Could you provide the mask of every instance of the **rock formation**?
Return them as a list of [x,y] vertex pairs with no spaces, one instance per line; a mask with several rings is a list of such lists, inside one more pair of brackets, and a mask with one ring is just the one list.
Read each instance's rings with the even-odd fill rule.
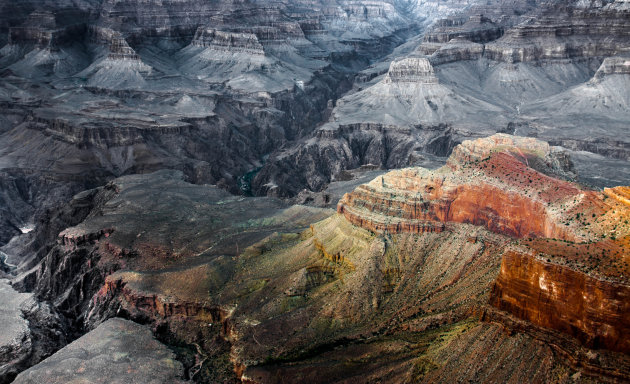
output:
[[[35,281],[34,290],[39,299],[48,298],[63,315],[80,321],[85,328],[99,330],[111,317],[122,316],[148,325],[160,341],[174,346],[187,375],[200,382],[234,380],[255,383],[276,383],[286,378],[322,383],[334,376],[347,382],[382,381],[448,382],[454,380],[506,380],[516,374],[518,380],[546,380],[557,375],[563,383],[584,375],[588,380],[627,380],[630,366],[624,335],[628,327],[628,309],[623,296],[628,287],[628,188],[619,187],[597,192],[577,185],[567,152],[537,140],[500,134],[482,140],[466,141],[455,148],[446,165],[435,171],[413,168],[389,172],[345,195],[339,204],[338,211],[288,205],[277,199],[235,197],[215,187],[184,183],[181,173],[167,172],[122,177],[88,194],[94,204],[82,222],[61,232],[54,247],[21,281]],[[61,361],[44,362],[42,367],[59,373],[67,364]],[[93,371],[86,370],[74,377],[89,377]],[[42,371],[38,365],[21,375]]]
[[[620,168],[627,169],[627,140],[623,139],[627,120],[627,76],[623,64],[627,48],[628,14],[621,2],[583,4],[571,1],[544,3],[514,1],[500,4],[466,2],[467,8],[449,14],[431,24],[420,41],[415,41],[363,72],[352,91],[337,101],[325,126],[335,130],[338,125],[355,124],[397,126],[402,137],[397,140],[411,143],[400,157],[416,157],[415,148],[431,151],[412,127],[420,125],[428,127],[444,122],[450,126],[449,140],[455,143],[500,132],[536,137],[578,152],[587,151],[613,160]],[[288,157],[298,163],[297,154],[314,139],[313,135],[273,154],[264,166],[253,189],[259,193],[279,193],[263,186],[281,177],[279,171]],[[579,153],[575,158],[586,181],[602,187],[624,184],[623,179],[597,156],[583,156]],[[405,83],[390,80],[400,74],[392,71],[396,66],[427,59],[433,68],[416,78],[411,75]],[[310,149],[310,153],[323,153],[330,143],[322,143],[319,150]],[[309,170],[299,167],[290,179],[299,179],[299,174]],[[333,174],[322,174],[324,181],[334,180]],[[289,195],[296,193],[291,188],[280,193]],[[421,2],[427,7],[440,6],[429,2]],[[605,75],[612,75],[615,80],[607,81]],[[303,187],[314,188],[306,182]]]
[[[0,0],[0,276],[6,316],[7,335],[0,349],[0,381],[6,381],[78,338],[68,348],[18,377],[22,381],[111,379],[146,381],[162,374],[172,381],[269,383],[274,382],[424,382],[625,381],[630,380],[628,290],[628,205],[629,155],[628,1],[332,0],[263,1],[135,0]],[[120,332],[155,348],[157,356],[149,357],[146,349],[130,349],[111,334]],[[119,367],[126,358],[142,362],[129,371]],[[84,349],[94,358],[82,362]]]
[[434,84],[439,82],[435,75],[434,70],[430,62],[425,58],[408,58],[401,60],[392,62],[388,72],[384,80],[385,83],[394,83],[405,82],[425,84]]
[[[445,167],[435,171],[429,171],[419,168],[394,171],[358,188],[339,202],[338,209],[351,222],[374,231],[383,232],[394,232],[405,231],[421,233],[425,231],[441,231],[451,222],[469,223],[484,226],[493,231],[519,237],[544,237],[575,240],[586,235],[570,233],[563,224],[556,223],[549,207],[556,204],[564,204],[564,200],[577,194],[579,190],[568,183],[557,182],[552,178],[528,167],[528,157],[533,157],[533,162],[548,166],[535,156],[545,159],[552,166],[558,166],[559,160],[554,157],[555,151],[532,139],[513,139],[506,135],[496,135],[489,138],[476,141],[466,141],[455,149]],[[568,196],[559,199],[555,191],[566,191]],[[562,172],[562,169],[550,168],[547,173]],[[504,151],[496,150],[503,146],[507,147]]]
[[35,382],[64,383],[75,380],[78,375],[84,380],[93,383],[132,382],[159,383],[159,382],[184,383],[182,364],[175,360],[175,355],[164,345],[154,339],[149,329],[127,320],[119,319],[111,319],[59,351],[36,366],[19,374],[14,383],[31,383]]
[[537,325],[565,332],[577,338],[590,348],[604,348],[628,353],[630,349],[623,335],[629,330],[630,308],[624,299],[630,292],[627,242],[630,237],[628,187],[608,188],[602,193],[581,189],[578,185],[556,178],[566,172],[561,166],[564,162],[555,149],[533,139],[514,138],[506,135],[496,135],[489,138],[464,142],[454,150],[446,166],[435,171],[408,169],[391,172],[347,194],[339,203],[338,211],[354,224],[378,233],[411,233],[442,232],[455,223],[467,223],[484,226],[491,231],[528,240],[503,252],[501,269],[490,298],[492,305]]
[[2,300],[2,310],[0,314],[3,326],[2,338],[0,338],[0,383],[11,383],[18,373],[46,358],[66,343],[65,326],[55,310],[46,303],[41,303],[36,300],[31,293],[21,293],[14,290],[6,279],[1,279],[0,284],[0,300]]
[[446,19],[438,20],[433,26],[432,30],[424,36],[424,41],[430,43],[446,43],[455,38],[460,38],[478,43],[486,43],[497,39],[503,35],[503,29],[495,24],[488,18],[483,15],[479,14],[471,16],[465,23],[461,20]]

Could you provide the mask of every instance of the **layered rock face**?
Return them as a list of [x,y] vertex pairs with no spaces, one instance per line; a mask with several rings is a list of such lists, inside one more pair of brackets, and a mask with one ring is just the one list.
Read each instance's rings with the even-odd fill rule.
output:
[[[564,59],[575,57],[583,58],[608,56],[617,54],[620,48],[625,45],[626,37],[629,32],[629,25],[627,12],[603,9],[598,11],[573,9],[569,13],[569,22],[558,20],[556,15],[540,19],[529,24],[520,25],[508,31],[505,36],[494,44],[489,44],[487,48],[487,55],[490,59],[510,62]],[[586,35],[591,40],[591,44],[584,44]],[[508,48],[509,45],[517,45],[517,48]]]
[[[450,222],[470,223],[484,226],[493,231],[519,237],[546,237],[573,240],[586,235],[572,233],[562,224],[556,223],[549,207],[562,201],[555,191],[560,190],[574,197],[580,191],[569,183],[556,180],[528,167],[528,158],[540,156],[547,159],[550,167],[559,165],[559,159],[554,159],[555,151],[533,139],[512,138],[506,135],[497,135],[477,142],[466,141],[455,149],[446,166],[434,172],[418,168],[393,171],[358,188],[339,202],[338,211],[353,223],[381,232],[411,231],[420,233],[426,230],[442,231]],[[501,146],[505,146],[505,151],[497,151]],[[563,170],[548,168],[550,172]]]
[[[580,153],[575,158],[585,181],[599,187],[623,185],[628,176],[628,143],[625,132],[628,119],[628,77],[621,63],[628,47],[628,13],[622,2],[590,3],[567,1],[550,3],[540,2],[511,1],[484,3],[468,2],[458,11],[443,9],[444,15],[429,26],[426,32],[392,55],[384,62],[376,63],[362,72],[353,90],[335,103],[325,127],[331,131],[350,124],[396,126],[409,143],[417,140],[417,145],[410,145],[405,156],[418,157],[411,148],[424,148],[422,137],[412,128],[420,125],[428,128],[440,124],[449,124],[449,140],[455,143],[500,132],[536,137]],[[278,193],[264,186],[276,184],[283,177],[278,171],[292,172],[290,179],[297,180],[308,168],[300,167],[294,172],[282,165],[289,158],[298,163],[298,154],[314,139],[315,134],[273,154],[264,166],[253,189],[259,193]],[[416,74],[395,68],[402,66],[411,68],[421,60],[428,60],[432,68],[425,68]],[[323,142],[320,148],[310,152],[323,153],[330,145]],[[427,9],[441,6],[432,2],[421,2]],[[334,180],[332,173],[324,176],[324,180]],[[606,81],[606,70],[612,78]],[[611,59],[620,62],[613,66]],[[303,182],[305,188],[314,187]],[[292,190],[281,194],[294,194]],[[621,176],[616,169],[623,169]]]
[[259,193],[273,196],[290,197],[295,196],[307,188],[313,191],[320,191],[332,182],[342,180],[345,169],[356,169],[363,167],[387,169],[416,165],[434,166],[443,164],[442,156],[447,155],[457,140],[453,135],[452,128],[444,124],[428,125],[420,125],[409,128],[402,128],[387,124],[354,124],[326,125],[316,131],[315,136],[299,146],[292,147],[265,165],[256,175],[252,182],[252,189]]
[[462,20],[444,19],[440,20],[435,23],[433,29],[424,36],[424,41],[430,43],[446,43],[455,38],[460,38],[478,43],[486,43],[497,39],[503,35],[503,28],[494,24],[489,18],[480,14],[469,17],[465,24]]
[[625,299],[630,292],[627,276],[630,269],[627,241],[630,237],[628,187],[619,187],[599,193],[583,189],[574,183],[559,179],[559,175],[570,176],[564,168],[567,159],[555,149],[539,141],[495,134],[491,138],[465,142],[455,148],[446,166],[438,170],[409,169],[391,172],[346,195],[339,203],[338,212],[355,225],[380,233],[411,233],[442,232],[457,223],[480,225],[494,232],[527,239],[503,252],[501,269],[490,298],[491,305],[538,325],[567,333],[591,348],[603,348],[627,353],[630,349],[624,334],[629,330],[630,308]]
[[[630,352],[630,344],[625,336],[630,329],[627,319],[630,315],[630,307],[626,299],[630,293],[630,287],[626,281],[620,284],[596,278],[575,269],[547,262],[544,255],[537,255],[527,250],[515,249],[504,253],[500,273],[494,286],[490,301],[493,306],[540,326],[561,331],[575,337],[590,348],[597,349],[603,348],[626,353]],[[622,264],[619,273],[627,273],[628,268]],[[581,257],[588,258],[590,253],[582,252]],[[627,254],[613,256],[627,259]]]
[[430,62],[425,58],[408,58],[399,61],[395,61],[390,64],[390,68],[384,81],[388,83],[409,82],[413,83],[430,84],[437,83],[438,79],[435,75],[434,70]]
[[[436,171],[413,169],[390,172],[346,195],[339,205],[340,214],[331,210],[289,205],[277,199],[235,197],[215,187],[188,184],[177,171],[120,177],[107,186],[76,197],[74,205],[90,199],[90,211],[79,224],[61,231],[55,244],[38,265],[19,279],[75,324],[76,329],[97,330],[118,315],[148,325],[160,341],[174,346],[186,376],[197,382],[243,381],[253,383],[278,383],[287,378],[317,383],[330,382],[330,376],[349,382],[445,382],[456,380],[547,380],[558,376],[565,383],[581,375],[594,380],[627,380],[630,364],[621,335],[615,347],[613,339],[627,330],[625,303],[619,301],[628,284],[626,258],[629,229],[626,223],[629,189],[616,187],[599,194],[566,180],[575,177],[565,151],[534,139],[497,135],[485,140],[468,141],[456,147],[446,166]],[[55,359],[31,368],[23,376],[67,372],[75,363]],[[92,377],[93,369],[74,371],[74,378]],[[114,353],[133,353],[115,343],[107,348]],[[585,290],[576,291],[569,281],[584,283]],[[162,364],[146,357],[147,367]],[[545,302],[532,307],[538,297]],[[606,305],[595,312],[595,303]]]
[[604,60],[593,78],[598,79],[602,79],[608,75],[624,75],[630,74],[630,57],[611,57]]
[[195,34],[192,44],[196,46],[207,47],[211,47],[219,50],[232,51],[241,51],[256,55],[264,55],[264,51],[262,46],[259,42],[256,35],[249,33],[233,33],[221,31],[214,29],[199,28]]

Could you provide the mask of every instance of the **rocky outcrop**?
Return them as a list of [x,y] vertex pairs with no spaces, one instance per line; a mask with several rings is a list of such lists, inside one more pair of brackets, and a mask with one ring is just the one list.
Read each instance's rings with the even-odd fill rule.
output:
[[141,382],[152,383],[157,382],[184,383],[184,371],[181,363],[175,359],[174,353],[167,347],[155,339],[148,328],[125,319],[111,319],[59,351],[36,366],[20,374],[14,382],[20,383],[46,382],[59,384],[77,380],[95,383],[128,382]]
[[2,308],[0,315],[4,329],[0,341],[0,383],[10,383],[18,373],[47,357],[68,342],[64,331],[65,325],[55,310],[45,303],[39,303],[34,299],[32,294],[16,292],[9,284],[9,280],[1,279],[0,284],[0,297],[2,301]]
[[[572,58],[586,58],[608,56],[618,54],[625,44],[629,31],[628,14],[623,12],[598,10],[588,11],[568,10],[568,22],[559,18],[557,14],[563,14],[566,10],[555,11],[553,7],[548,10],[549,16],[533,21],[519,25],[507,31],[504,37],[486,46],[485,55],[488,59],[512,63],[532,61],[557,60]],[[587,35],[589,43],[585,44]]]
[[63,141],[81,148],[96,148],[125,147],[146,142],[146,135],[191,135],[192,124],[184,122],[173,122],[169,124],[161,124],[155,121],[120,121],[116,124],[111,123],[95,123],[87,121],[83,124],[61,118],[55,118],[45,112],[40,115],[34,116],[32,122],[25,123],[21,128],[44,132],[43,134],[52,136],[55,140]]
[[384,80],[385,83],[396,83],[407,82],[425,84],[434,84],[439,82],[435,74],[434,70],[428,59],[424,58],[406,58],[401,60],[392,62]]
[[457,140],[449,126],[444,124],[424,125],[403,128],[386,124],[365,123],[341,124],[337,126],[324,126],[315,132],[312,138],[302,145],[295,145],[272,156],[252,181],[252,189],[255,193],[289,197],[294,196],[305,188],[315,191],[320,191],[330,182],[336,180],[343,170],[357,168],[363,165],[388,169],[401,167],[424,162],[433,163],[433,155],[443,156],[451,150]]
[[500,38],[503,34],[503,28],[495,24],[488,18],[480,14],[471,16],[464,22],[460,19],[443,19],[436,22],[433,27],[424,37],[424,42],[433,43],[445,43],[450,41],[455,38],[458,38],[477,43],[486,43]]
[[[124,272],[110,275],[101,288],[91,299],[89,308],[86,312],[86,325],[91,328],[103,322],[107,324],[109,318],[119,316],[145,324],[162,341],[171,344],[194,346],[195,362],[190,362],[190,357],[180,351],[179,359],[185,362],[185,371],[188,377],[194,378],[200,382],[220,379],[233,379],[234,373],[230,371],[236,368],[229,365],[229,361],[219,364],[211,361],[223,359],[229,353],[234,332],[230,317],[233,311],[231,308],[183,297],[172,297],[166,292],[156,292],[151,289],[145,290],[141,288],[145,276],[139,276],[132,272]],[[217,368],[221,367],[221,371],[199,374],[203,367],[208,370],[208,366]]]
[[484,53],[485,47],[483,44],[474,43],[460,38],[455,38],[447,44],[438,44],[424,43],[417,48],[419,52],[429,56],[430,64],[437,66],[450,63],[472,60],[478,60],[482,58]]
[[233,52],[243,52],[255,55],[264,55],[263,47],[258,40],[257,36],[252,33],[240,33],[220,31],[212,28],[206,28],[200,27],[196,32],[192,42],[192,46],[197,46],[215,49],[220,51]]
[[[117,37],[112,39],[109,46],[109,50],[108,59],[113,60],[121,60],[140,61],[140,56],[130,47],[125,39],[121,37]],[[149,69],[144,69],[145,73]]]
[[30,330],[28,326],[28,322],[24,317],[21,311],[21,307],[27,300],[31,299],[31,295],[14,291],[8,283],[8,279],[7,280],[0,280],[0,290],[2,302],[2,311],[0,314],[4,328],[2,334],[2,339],[0,339],[0,382],[7,383],[11,381],[20,370],[24,368],[25,362],[30,357],[32,346]]
[[[556,222],[548,208],[553,203],[557,203],[551,191],[545,187],[544,192],[536,189],[549,179],[550,186],[560,188],[577,193],[577,189],[568,183],[556,181],[527,167],[528,157],[539,156],[532,152],[539,149],[547,149],[543,156],[552,157],[550,148],[546,147],[535,148],[536,142],[530,141],[535,146],[527,147],[527,141],[499,135],[485,140],[467,141],[456,148],[450,158],[446,167],[433,172],[422,169],[410,169],[391,172],[348,194],[339,202],[338,212],[344,214],[351,222],[379,232],[405,232],[442,231],[449,222],[469,223],[484,226],[492,231],[518,237],[536,236],[551,237],[573,240],[578,237]],[[508,178],[503,186],[500,174],[512,176],[513,172],[518,178]],[[505,145],[504,152],[496,151],[495,146]],[[483,176],[487,176],[486,182],[482,182]],[[518,151],[529,151],[522,155]],[[532,198],[532,193],[539,194]]]
[[[539,326],[554,329],[571,335],[593,350],[603,348],[610,350],[630,353],[630,340],[625,336],[630,330],[630,305],[627,300],[630,290],[630,285],[626,282],[621,284],[598,279],[569,267],[550,262],[544,255],[537,255],[530,251],[516,248],[503,253],[501,269],[490,298],[490,304],[519,318],[527,320]],[[582,254],[586,259],[589,254]]]
[[628,353],[630,346],[624,336],[630,328],[630,307],[625,299],[630,293],[628,255],[630,204],[628,187],[619,187],[598,193],[558,178],[572,176],[567,170],[567,158],[555,149],[537,140],[496,135],[489,138],[465,142],[455,148],[445,167],[439,170],[409,169],[394,171],[380,177],[348,194],[339,202],[338,211],[351,223],[377,233],[410,233],[443,232],[458,223],[480,225],[496,233],[525,239],[503,252],[501,269],[490,297],[490,304],[519,318],[527,320],[536,325],[569,334],[590,348],[599,348]]
[[[389,233],[412,232],[410,233],[439,232],[444,230],[449,222],[469,223],[475,225],[482,225],[495,232],[519,237],[538,236],[564,238],[572,238],[563,227],[553,223],[550,217],[546,214],[544,205],[494,187],[454,186],[436,177],[416,186],[420,192],[413,196],[397,196],[391,199],[392,191],[399,188],[396,182],[405,183],[404,179],[424,179],[423,175],[413,174],[406,174],[397,180],[383,176],[381,182],[385,187],[380,190],[363,185],[340,201],[338,212],[344,214],[349,221],[376,232]],[[385,212],[381,207],[387,207]],[[370,215],[365,213],[374,212]]]
[[630,75],[630,57],[609,57],[604,60],[594,76],[594,81],[600,80],[607,76],[612,75]]

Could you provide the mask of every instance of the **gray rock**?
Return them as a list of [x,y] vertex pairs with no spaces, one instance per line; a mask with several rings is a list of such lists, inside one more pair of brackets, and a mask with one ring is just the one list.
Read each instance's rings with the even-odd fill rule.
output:
[[20,372],[45,358],[66,344],[65,327],[55,310],[45,303],[38,302],[31,293],[24,293],[18,292],[9,284],[9,280],[0,279],[0,319],[3,329],[0,333],[0,383],[8,383]]
[[154,338],[148,328],[124,319],[115,318],[105,322],[95,329],[60,350],[50,357],[18,375],[14,383],[67,383],[71,382],[102,383],[153,383],[183,383],[183,368],[181,363],[175,360],[175,354]]
[[33,348],[32,337],[28,322],[24,316],[21,309],[26,302],[32,299],[32,294],[24,293],[19,293],[10,286],[8,280],[2,279],[0,282],[0,324],[2,324],[2,332],[0,332],[0,382],[10,382],[13,377],[22,369],[24,364],[29,358]]

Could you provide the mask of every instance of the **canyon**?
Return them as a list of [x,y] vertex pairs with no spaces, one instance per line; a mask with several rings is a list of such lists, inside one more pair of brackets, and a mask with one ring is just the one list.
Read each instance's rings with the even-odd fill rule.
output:
[[499,1],[457,0],[204,1],[196,0],[0,0],[0,315],[7,330],[0,340],[0,383],[99,382],[297,383],[620,382],[630,381],[630,146],[627,135],[630,109],[630,3],[626,0]]
[[[179,170],[119,177],[103,187],[75,197],[74,206],[89,198],[92,208],[83,221],[60,232],[55,244],[39,263],[13,280],[13,288],[30,290],[37,299],[49,303],[59,319],[73,319],[86,334],[40,364],[18,375],[15,382],[29,382],[45,372],[57,372],[60,382],[69,377],[63,358],[90,340],[103,340],[87,348],[89,356],[101,356],[117,336],[101,336],[112,317],[132,320],[151,330],[159,341],[169,346],[179,364],[155,366],[178,381],[267,383],[300,380],[314,382],[448,382],[454,380],[545,381],[554,376],[559,382],[586,381],[614,382],[627,380],[630,364],[627,345],[629,272],[630,210],[628,187],[617,187],[598,192],[578,185],[566,150],[535,139],[499,134],[457,145],[445,165],[437,169],[411,168],[387,172],[358,187],[348,184],[336,210],[295,204],[272,197],[246,198],[232,195],[214,186],[189,184]],[[124,348],[125,356],[147,353]],[[163,358],[146,364],[165,364]]]

